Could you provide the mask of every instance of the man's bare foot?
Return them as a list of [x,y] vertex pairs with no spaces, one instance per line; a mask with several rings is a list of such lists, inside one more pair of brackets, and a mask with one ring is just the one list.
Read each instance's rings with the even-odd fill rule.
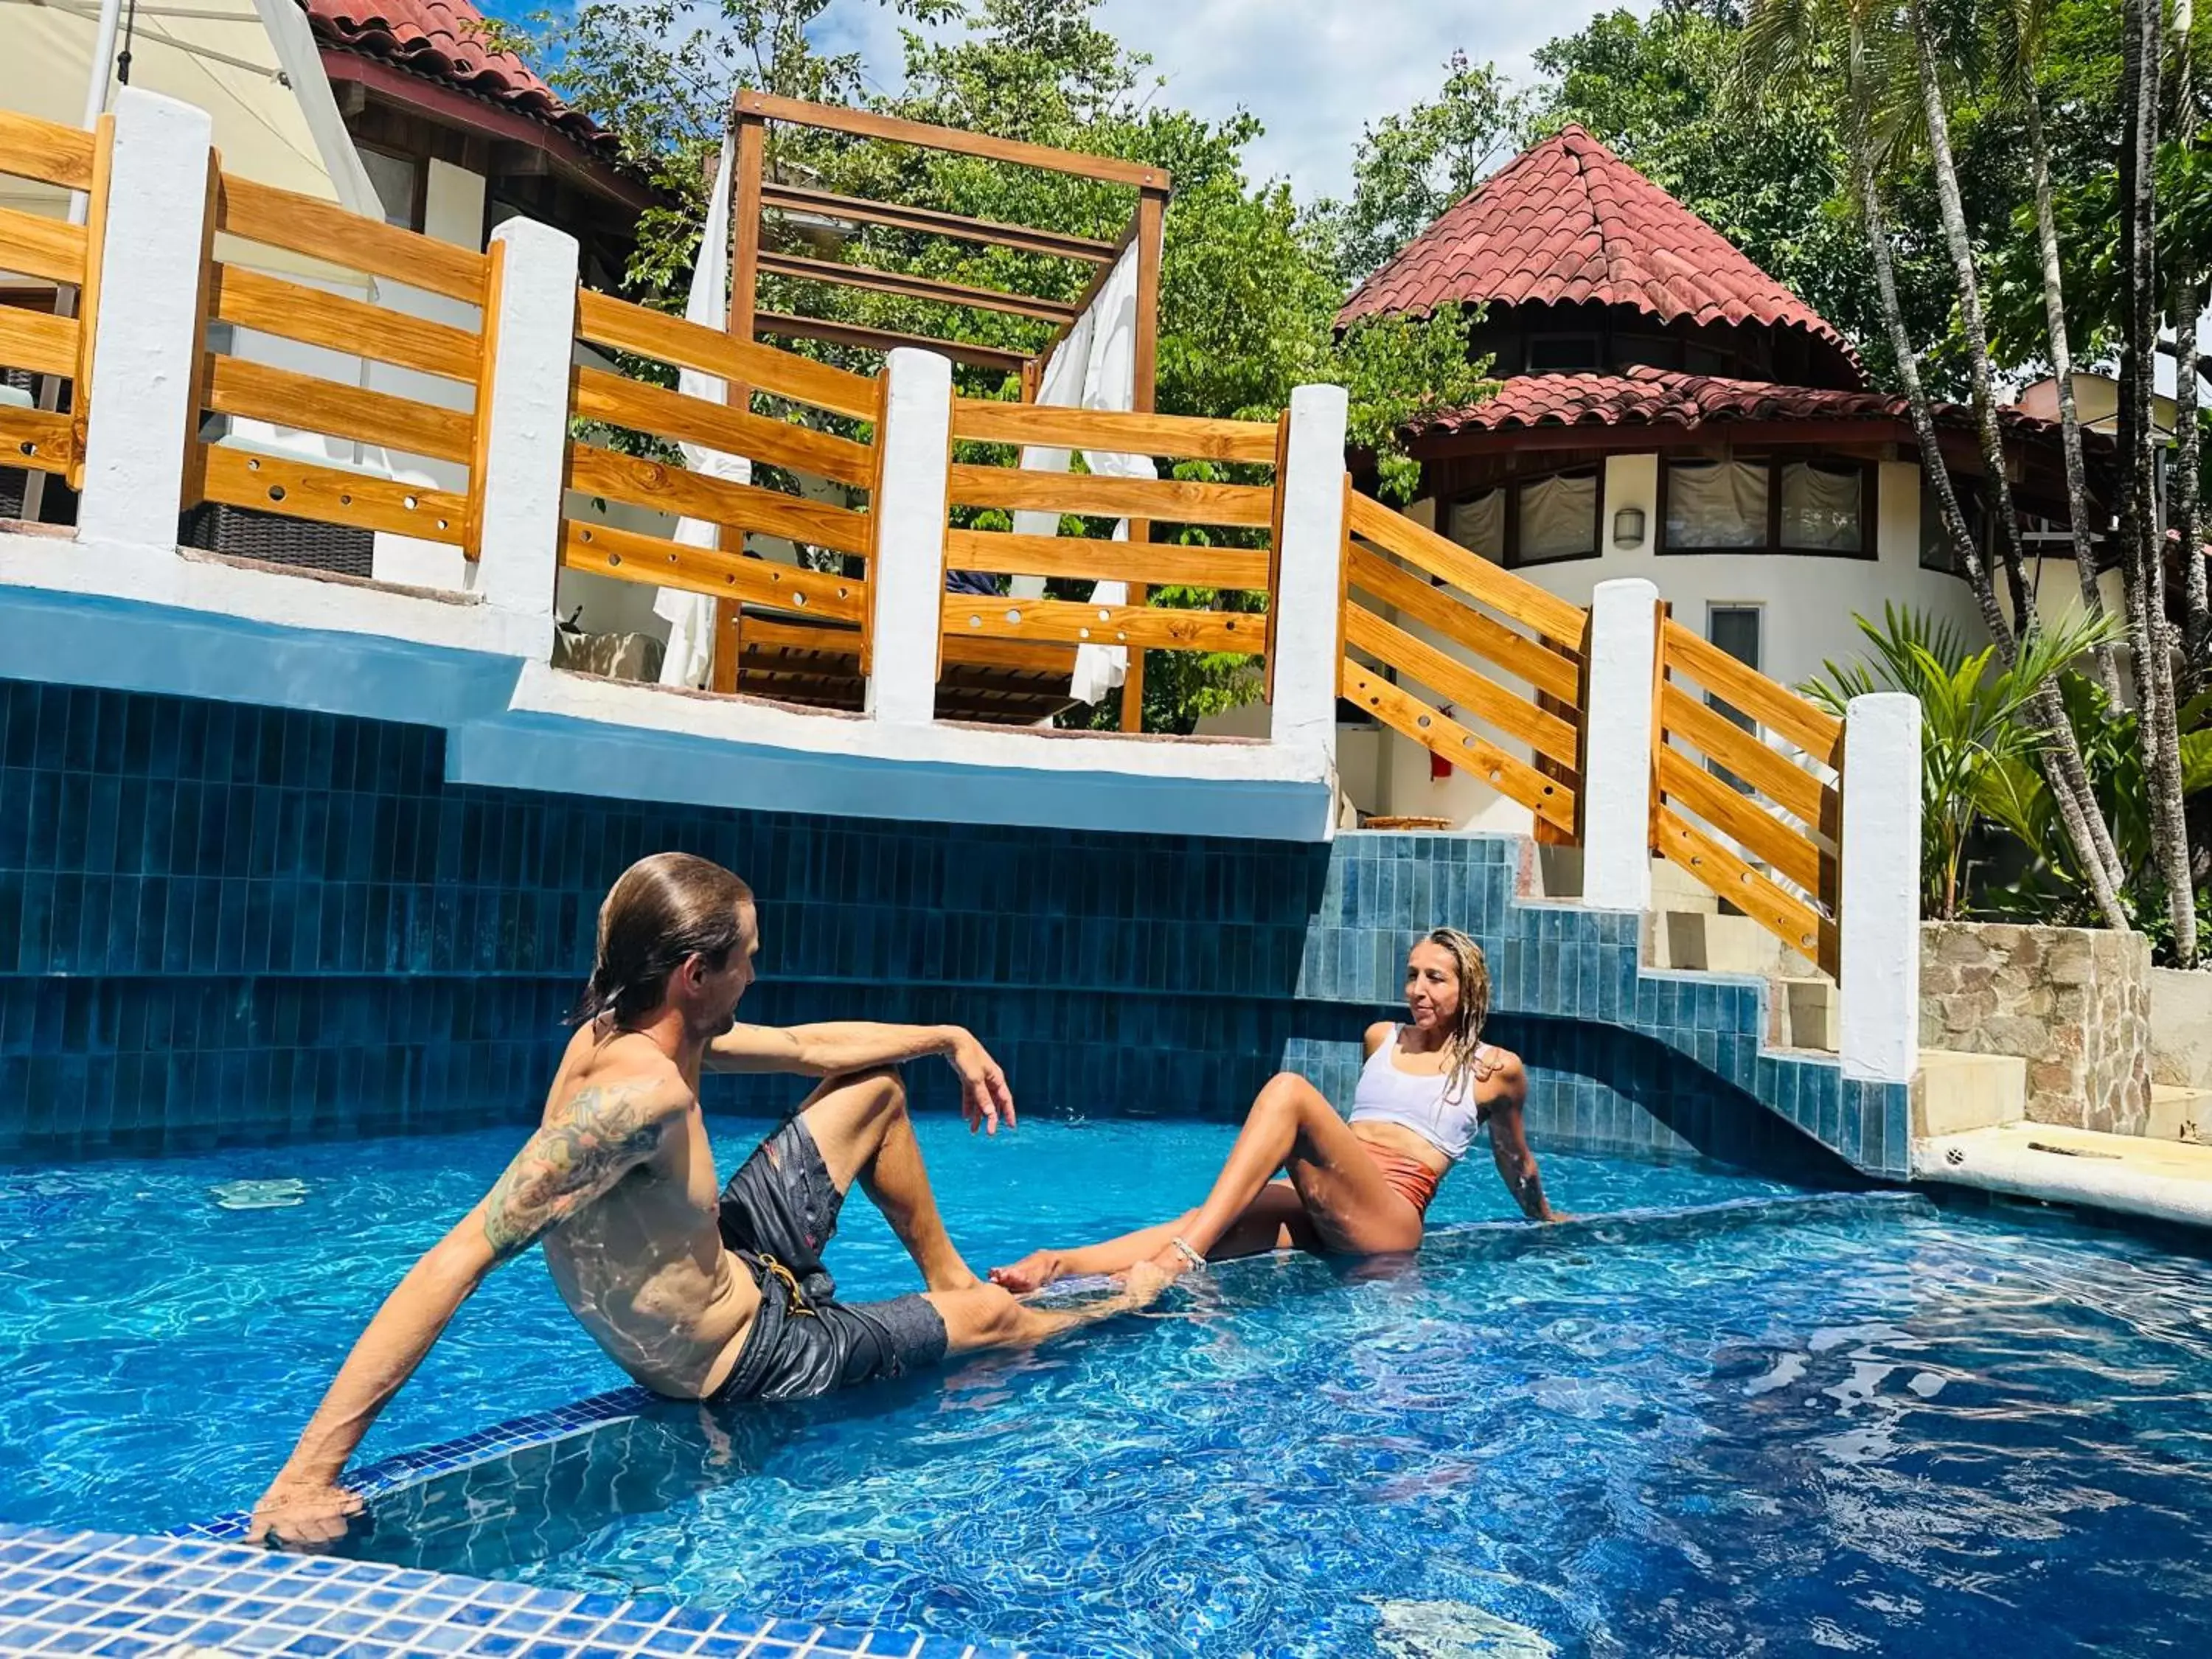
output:
[[1054,1249],[1038,1249],[1012,1265],[991,1268],[988,1276],[991,1281],[1018,1295],[1024,1295],[1044,1287],[1061,1278],[1062,1254]]

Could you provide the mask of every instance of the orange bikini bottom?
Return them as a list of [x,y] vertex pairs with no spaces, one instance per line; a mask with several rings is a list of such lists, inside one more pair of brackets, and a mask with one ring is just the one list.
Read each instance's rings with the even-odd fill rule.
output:
[[1437,1192],[1440,1178],[1437,1173],[1419,1160],[1363,1140],[1363,1146],[1389,1185],[1420,1212],[1425,1212]]

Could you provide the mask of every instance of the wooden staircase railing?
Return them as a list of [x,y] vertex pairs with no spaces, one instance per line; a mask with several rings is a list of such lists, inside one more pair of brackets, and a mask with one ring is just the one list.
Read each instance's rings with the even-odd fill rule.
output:
[[1652,832],[1653,848],[1832,975],[1838,972],[1838,863],[1843,722],[1802,696],[1741,663],[1670,617],[1661,623]]
[[1549,839],[1571,841],[1577,834],[1586,615],[1581,608],[1504,570],[1367,496],[1348,495],[1343,586],[1340,694],[1398,732],[1477,776],[1533,812]]

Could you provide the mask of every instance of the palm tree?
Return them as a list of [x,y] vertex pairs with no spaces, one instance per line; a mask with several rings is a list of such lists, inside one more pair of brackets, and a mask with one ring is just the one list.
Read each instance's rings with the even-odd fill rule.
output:
[[1970,653],[1953,625],[1886,605],[1882,626],[1855,618],[1874,647],[1873,660],[1844,668],[1826,661],[1825,673],[1803,688],[1807,695],[1839,715],[1854,696],[1885,690],[1906,692],[1919,700],[1922,712],[1923,912],[1936,920],[1956,920],[1960,908],[1960,875],[1968,836],[1986,815],[1983,805],[2033,758],[2045,739],[2032,719],[2034,706],[2067,665],[2111,637],[2118,626],[2114,619],[2079,617],[2057,630],[2043,630],[2022,642],[2011,663],[1998,667],[1996,645]]
[[[2051,360],[2057,388],[2070,534],[2085,614],[2094,618],[2105,615],[2093,540],[2097,518],[2089,498],[2051,182],[2049,142],[2044,126],[2038,75],[2041,68],[2052,0],[2013,0],[2008,10],[2000,13],[1997,59],[2001,81],[2021,109],[2029,144],[2032,185]],[[2107,696],[2117,702],[2123,694],[2120,674],[2113,647],[2108,643],[2098,647],[2095,661],[2098,678]]]
[[[1839,51],[1849,116],[1845,125],[1856,195],[1876,277],[1876,289],[1927,479],[2000,661],[2009,670],[2037,635],[2035,612],[2027,597],[1997,420],[1978,283],[1948,138],[1948,116],[1934,35],[1918,0],[1751,0],[1738,84],[1742,95],[1756,98],[1765,86],[1794,84],[1823,88],[1833,78]],[[1924,129],[1936,178],[1947,242],[1952,253],[1970,356],[1977,424],[1995,517],[2005,532],[2001,546],[2018,635],[1998,599],[1991,574],[1968,527],[1939,443],[1932,404],[1918,371],[1919,358],[1899,301],[1880,178],[1915,126]],[[2091,883],[2107,927],[2128,932],[2118,854],[2097,805],[2074,733],[2047,679],[2031,687],[2032,710],[2044,738],[2040,753],[2067,835]],[[1917,106],[1896,101],[1900,88],[1917,91]]]

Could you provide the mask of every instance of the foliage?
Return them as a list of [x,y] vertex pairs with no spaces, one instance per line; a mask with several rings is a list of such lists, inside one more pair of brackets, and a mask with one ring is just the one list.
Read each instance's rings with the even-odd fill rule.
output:
[[[2165,896],[2157,874],[2137,712],[2116,706],[2094,679],[2069,671],[2057,678],[2066,714],[2082,750],[2098,802],[2112,832],[2125,874],[2124,892],[2137,922],[2158,941],[2164,934]],[[2069,856],[2047,782],[2035,768],[2015,757],[1981,779],[1976,805],[2024,844],[2031,862],[2020,878],[1990,897],[1993,908],[2057,920],[2087,922],[2095,915],[2086,879]],[[2180,711],[2185,731],[2180,738],[2185,797],[2212,788],[2212,731],[2203,725],[2212,698],[2199,698]]]
[[1886,604],[1882,625],[1855,618],[1874,648],[1872,659],[1844,668],[1826,661],[1824,673],[1804,688],[1806,694],[1839,716],[1854,696],[1881,691],[1903,691],[1918,698],[1923,717],[1922,874],[1923,910],[1937,920],[1955,920],[1962,905],[1960,875],[1968,839],[1999,796],[2038,776],[2032,760],[2042,738],[2021,717],[2043,685],[2111,631],[2111,623],[2080,621],[2025,641],[2012,669],[1999,667],[1995,646],[1970,653],[1951,623]]
[[1493,64],[1474,65],[1463,52],[1455,52],[1446,64],[1447,75],[1437,98],[1387,115],[1364,129],[1352,161],[1353,191],[1348,202],[1320,204],[1316,212],[1334,221],[1337,274],[1346,288],[1356,286],[1477,185],[1497,162],[1512,152],[1528,112],[1528,94],[1511,90]]

